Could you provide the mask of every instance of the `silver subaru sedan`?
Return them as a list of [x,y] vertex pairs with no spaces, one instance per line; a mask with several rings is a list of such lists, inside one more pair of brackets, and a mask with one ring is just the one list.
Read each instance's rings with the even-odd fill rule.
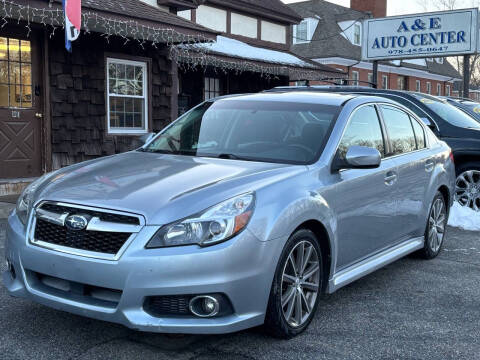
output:
[[185,114],[138,150],[77,164],[43,176],[25,189],[8,221],[4,283],[11,295],[28,299],[56,309],[121,324],[141,331],[208,334],[233,332],[263,324],[265,329],[274,336],[288,338],[303,332],[314,317],[321,293],[330,293],[414,251],[426,259],[433,259],[441,252],[455,184],[454,167],[450,148],[436,137],[415,115],[395,102],[378,97],[287,91],[283,92],[233,96],[205,102]]

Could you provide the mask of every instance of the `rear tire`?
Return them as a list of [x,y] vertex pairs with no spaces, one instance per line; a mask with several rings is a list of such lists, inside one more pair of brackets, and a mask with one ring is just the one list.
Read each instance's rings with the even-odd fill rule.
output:
[[437,192],[432,202],[429,212],[425,234],[425,241],[424,248],[419,251],[419,255],[425,259],[432,259],[438,256],[442,248],[445,238],[447,228],[448,216],[448,211],[444,197],[441,192]]
[[290,237],[285,246],[278,262],[271,290],[264,326],[265,330],[271,335],[278,338],[289,339],[303,332],[308,326],[312,320],[316,311],[323,283],[323,270],[322,253],[315,234],[311,230],[301,229],[296,232]]

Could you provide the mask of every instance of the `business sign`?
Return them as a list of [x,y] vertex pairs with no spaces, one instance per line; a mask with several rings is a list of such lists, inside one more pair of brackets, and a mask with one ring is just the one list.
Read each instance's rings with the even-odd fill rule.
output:
[[363,25],[362,60],[396,59],[447,56],[476,53],[477,49],[478,25],[477,19],[478,9],[458,10],[382,18],[364,20]]

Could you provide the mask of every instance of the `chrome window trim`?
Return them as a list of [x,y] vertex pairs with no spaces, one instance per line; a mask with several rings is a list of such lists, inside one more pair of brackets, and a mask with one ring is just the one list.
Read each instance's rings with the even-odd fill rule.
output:
[[[27,240],[29,244],[53,251],[61,253],[89,258],[111,261],[118,261],[136,237],[138,233],[145,225],[145,220],[142,215],[119,211],[82,205],[60,202],[44,200],[37,203],[32,209],[27,229]],[[86,230],[95,231],[122,232],[133,232],[116,254],[108,254],[72,248],[37,240],[34,237],[37,217],[59,225],[60,218],[65,220],[66,216],[65,214],[58,216],[51,216],[57,214],[46,211],[40,209],[45,203],[73,208],[81,210],[88,210],[110,214],[115,214],[136,217],[139,221],[139,225],[118,224],[118,228],[122,230],[129,229],[128,231],[112,231],[112,226],[117,224],[109,222],[104,222],[98,219],[99,223],[94,224],[91,228]]]

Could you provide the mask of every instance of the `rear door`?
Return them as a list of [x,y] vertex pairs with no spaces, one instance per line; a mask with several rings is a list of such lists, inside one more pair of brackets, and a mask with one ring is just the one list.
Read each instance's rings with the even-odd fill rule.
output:
[[400,240],[423,235],[419,232],[424,231],[424,211],[425,199],[430,179],[435,166],[435,159],[427,146],[424,129],[416,119],[400,108],[390,105],[380,105],[381,112],[391,145],[388,157],[395,160],[398,170],[398,184],[395,195],[397,206],[396,224],[394,228]]
[[340,170],[338,176],[334,203],[337,220],[338,248],[337,271],[366,258],[392,245],[395,240],[395,232],[391,230],[395,225],[396,203],[394,195],[396,191],[397,171],[395,159],[385,159],[385,135],[378,117],[377,108],[373,105],[363,105],[353,112],[339,146],[338,155],[344,157],[349,147],[356,145],[377,148],[383,157],[380,167],[375,169],[356,169]]

